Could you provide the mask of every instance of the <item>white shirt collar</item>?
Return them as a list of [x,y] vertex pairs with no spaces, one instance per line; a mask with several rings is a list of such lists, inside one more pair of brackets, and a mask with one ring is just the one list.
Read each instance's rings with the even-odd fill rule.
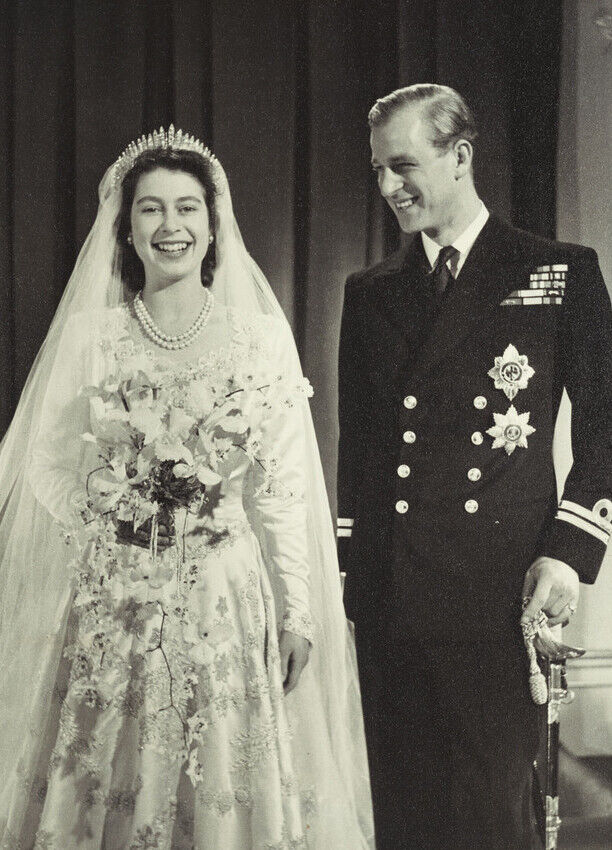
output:
[[[481,231],[489,218],[489,213],[482,200],[480,211],[468,227],[452,242],[452,246],[457,249],[459,255],[453,259],[451,271],[456,278],[464,264],[471,249]],[[433,269],[442,247],[423,232],[421,232],[423,245],[428,261]]]

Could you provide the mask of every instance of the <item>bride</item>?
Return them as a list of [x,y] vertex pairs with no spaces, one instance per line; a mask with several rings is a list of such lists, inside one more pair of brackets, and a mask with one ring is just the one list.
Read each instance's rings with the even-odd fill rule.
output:
[[309,394],[289,327],[265,278],[245,250],[232,211],[229,187],[220,163],[201,143],[171,127],[129,145],[101,182],[99,210],[0,450],[0,847],[9,850],[73,850],[159,848],[210,850],[363,850],[374,847],[367,768],[354,653],[343,610],[333,535],[307,398]]

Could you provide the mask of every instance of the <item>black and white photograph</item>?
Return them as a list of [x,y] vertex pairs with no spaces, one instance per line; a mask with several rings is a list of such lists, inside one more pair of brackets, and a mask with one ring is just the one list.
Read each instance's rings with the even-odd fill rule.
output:
[[0,479],[0,850],[610,850],[612,846],[612,473],[612,0],[92,0],[4,0],[0,22]]

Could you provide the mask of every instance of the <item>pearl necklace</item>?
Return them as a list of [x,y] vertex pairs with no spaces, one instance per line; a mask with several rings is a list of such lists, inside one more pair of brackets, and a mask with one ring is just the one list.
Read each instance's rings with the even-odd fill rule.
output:
[[208,321],[214,305],[214,297],[210,290],[204,289],[206,300],[194,323],[184,332],[175,336],[165,334],[158,328],[142,300],[141,294],[137,293],[133,301],[135,313],[144,331],[158,346],[170,350],[179,350],[189,346],[201,332]]

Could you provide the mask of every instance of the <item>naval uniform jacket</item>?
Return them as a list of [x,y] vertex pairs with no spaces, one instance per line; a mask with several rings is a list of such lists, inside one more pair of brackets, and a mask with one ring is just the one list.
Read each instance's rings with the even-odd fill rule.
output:
[[[494,631],[518,621],[523,575],[536,557],[544,554],[569,563],[586,583],[594,582],[612,529],[612,307],[593,249],[555,242],[515,229],[492,215],[476,240],[455,283],[438,303],[419,234],[409,247],[380,264],[350,276],[346,285],[340,348],[338,519],[340,561],[347,573],[345,599],[348,616],[356,621],[358,644],[379,632],[383,623],[395,622],[398,629],[453,638]],[[551,453],[556,416],[564,386],[571,399],[573,464],[559,501]]]

